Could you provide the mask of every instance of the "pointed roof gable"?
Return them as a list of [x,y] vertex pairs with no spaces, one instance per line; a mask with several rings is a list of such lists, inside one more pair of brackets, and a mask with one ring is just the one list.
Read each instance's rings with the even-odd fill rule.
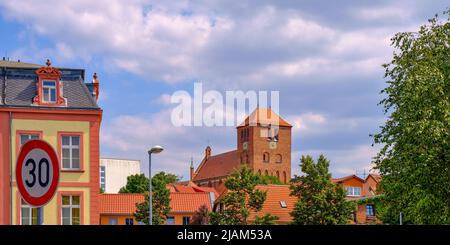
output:
[[292,125],[290,124],[273,111],[271,108],[256,108],[244,121],[244,122],[239,125],[238,128],[241,127],[249,125],[275,125],[287,127],[292,127]]

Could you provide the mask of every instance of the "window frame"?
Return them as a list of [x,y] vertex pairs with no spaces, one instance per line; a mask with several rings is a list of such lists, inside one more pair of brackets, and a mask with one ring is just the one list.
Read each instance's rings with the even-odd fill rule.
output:
[[[182,224],[185,225],[189,225],[191,220],[191,217],[189,216],[183,216],[182,219]],[[187,223],[185,222],[187,219]]]
[[[347,194],[347,196],[353,197],[357,197],[361,196],[361,187],[355,186],[347,186],[345,187]],[[356,194],[356,190],[359,190],[359,194]],[[350,192],[349,194],[349,190],[351,190]]]
[[71,224],[69,225],[73,225],[72,222],[73,222],[72,217],[72,206],[79,206],[80,212],[80,218],[79,225],[84,225],[84,196],[83,198],[84,192],[80,191],[64,191],[58,193],[58,220],[58,224],[62,226],[63,222],[62,208],[68,206],[62,204],[62,197],[65,196],[79,196],[80,205],[72,205],[72,198],[70,198],[70,202],[71,204],[69,205],[70,211],[70,215],[71,219],[70,220]]
[[[366,204],[366,216],[369,217],[374,217],[376,216],[375,209],[375,205],[373,204]],[[370,205],[371,209],[370,207],[371,213],[371,215],[369,215],[369,210],[368,208]]]
[[[57,80],[47,79],[43,79],[42,82],[42,88],[41,86],[42,92],[42,102],[45,104],[56,104],[58,99],[58,84],[57,86],[58,81]],[[51,91],[53,90],[55,94],[55,96],[54,100],[51,100]],[[49,100],[45,97],[45,89],[48,89],[48,94]],[[45,85],[46,82],[51,82],[55,85],[49,86],[51,85]]]
[[[100,188],[105,192],[106,188],[106,167],[104,166],[100,166],[99,179],[100,184]],[[103,184],[102,181],[102,171],[103,173]]]
[[[19,199],[19,225],[39,225],[38,222],[39,211],[38,207],[34,207],[25,202],[22,197],[17,198]],[[29,212],[30,216],[28,219],[30,223],[28,224],[24,224],[23,221],[24,216],[23,214],[23,210],[21,210],[25,208],[28,209],[30,213]],[[36,212],[36,224],[33,224],[33,208]]]
[[19,154],[22,146],[21,141],[21,136],[24,135],[38,135],[38,139],[41,140],[43,139],[43,131],[33,130],[16,130],[16,158]]
[[[166,225],[175,225],[175,216],[166,216]],[[168,224],[168,220],[170,219],[173,220],[173,224],[171,223],[172,224]]]
[[[60,131],[62,132],[58,132],[58,154],[60,162],[60,166],[61,172],[84,172],[84,146],[83,133],[81,132],[66,132]],[[66,168],[63,167],[63,146],[62,141],[64,136],[79,137],[79,168]],[[70,160],[70,163],[71,167],[72,167],[72,160]]]

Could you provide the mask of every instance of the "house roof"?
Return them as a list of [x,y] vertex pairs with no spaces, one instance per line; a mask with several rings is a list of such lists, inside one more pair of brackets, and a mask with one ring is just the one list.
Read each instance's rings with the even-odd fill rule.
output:
[[238,127],[246,126],[250,124],[267,125],[275,125],[288,127],[292,127],[292,125],[291,125],[277,114],[270,108],[257,108],[245,119],[243,123],[241,123]]
[[341,183],[347,180],[351,179],[355,179],[359,180],[359,181],[364,183],[365,181],[365,180],[355,175],[351,175],[347,176],[339,178],[334,178],[331,180],[335,183]]
[[237,150],[235,150],[211,156],[204,161],[199,167],[196,172],[196,174],[193,179],[195,181],[229,175],[233,172],[239,167],[239,158]]
[[219,194],[216,189],[215,189],[211,187],[200,187],[193,182],[191,181],[185,181],[183,182],[179,182],[167,185],[167,188],[169,188],[170,192],[178,192],[189,193],[208,192],[212,192],[216,199],[219,195]]
[[[261,210],[257,212],[251,212],[249,219],[254,220],[255,216],[263,216],[266,214],[274,215],[279,218],[276,222],[287,223],[293,220],[290,214],[293,210],[298,199],[297,197],[290,195],[291,191],[289,185],[275,185],[272,184],[268,185],[256,185],[255,189],[267,192],[266,199]],[[226,190],[219,197],[216,202],[220,202],[220,200],[230,191]],[[281,202],[285,202],[286,206],[284,209],[281,205]]]
[[[37,94],[37,76],[35,72],[41,65],[27,63],[7,61],[0,61],[0,73],[1,77],[0,84],[0,106],[23,107],[31,107],[35,108],[40,106],[33,105],[33,99]],[[62,108],[83,109],[99,109],[98,105],[84,82],[84,70],[78,69],[58,68],[61,72],[62,96],[67,99],[67,106]]]
[[373,173],[369,174],[366,178],[366,182],[368,178],[371,177],[378,183],[380,182],[382,178],[381,175],[377,174],[374,174]]
[[99,214],[120,214],[127,215],[135,213],[136,209],[136,203],[142,203],[144,200],[144,194],[99,194],[99,207],[100,205]]
[[212,210],[212,203],[211,196],[209,192],[184,193],[174,192],[170,192],[170,206],[171,208],[170,213],[193,213],[199,209],[203,205],[207,206],[208,210]]

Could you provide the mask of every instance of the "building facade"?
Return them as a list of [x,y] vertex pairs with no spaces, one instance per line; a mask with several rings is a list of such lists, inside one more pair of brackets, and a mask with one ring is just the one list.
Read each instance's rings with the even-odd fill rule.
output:
[[100,158],[100,176],[99,178],[101,190],[105,193],[119,193],[120,188],[124,187],[127,183],[127,177],[131,175],[140,174],[140,161],[138,160],[117,159],[113,158]]
[[[357,224],[361,224],[380,223],[380,220],[377,219],[376,207],[375,203],[370,203],[370,198],[379,195],[377,189],[381,180],[381,176],[377,174],[370,174],[364,179],[363,179],[355,175],[345,176],[347,177],[333,179],[333,183],[334,182],[342,186],[347,192],[347,200],[354,201],[357,205],[357,209],[354,213],[352,223]],[[363,204],[358,203],[363,200],[369,200],[362,202]]]
[[[167,187],[170,192],[170,210],[166,217],[166,225],[189,225],[195,212],[199,210],[201,206],[205,205],[208,211],[211,211],[218,194],[213,188],[207,188],[200,187],[191,182],[182,183],[168,184]],[[136,204],[144,202],[144,194],[132,194],[125,193],[121,194],[100,194],[100,225],[134,225],[141,224],[135,219],[134,214],[136,211]]]
[[258,108],[245,119],[243,123],[236,128],[237,134],[237,149],[235,150],[215,155],[212,155],[212,150],[209,145],[205,150],[204,157],[195,172],[192,162],[191,165],[190,173],[191,180],[200,186],[214,187],[221,193],[225,188],[223,183],[226,178],[242,165],[246,165],[259,175],[268,175],[277,177],[283,183],[289,183],[291,176],[291,132],[292,126],[269,108],[270,109]]
[[[0,203],[0,224],[65,224],[69,225],[86,224],[98,224],[99,166],[99,132],[102,115],[102,111],[96,103],[98,96],[98,81],[95,77],[93,82],[87,86],[84,82],[85,73],[83,69],[56,68],[51,66],[50,61],[44,66],[19,62],[4,61],[0,62]],[[52,200],[43,207],[39,208],[32,207],[23,201],[18,190],[15,178],[16,159],[23,144],[29,139],[40,139],[50,144],[58,155],[60,166],[60,179],[58,188]]]

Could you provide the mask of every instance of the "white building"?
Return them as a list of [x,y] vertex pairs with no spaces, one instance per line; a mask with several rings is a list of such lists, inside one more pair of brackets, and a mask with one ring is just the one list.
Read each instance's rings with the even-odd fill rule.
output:
[[127,181],[127,177],[131,175],[140,174],[140,161],[138,160],[119,159],[109,158],[100,158],[100,188],[104,190],[105,193],[118,193],[121,188],[126,185]]

